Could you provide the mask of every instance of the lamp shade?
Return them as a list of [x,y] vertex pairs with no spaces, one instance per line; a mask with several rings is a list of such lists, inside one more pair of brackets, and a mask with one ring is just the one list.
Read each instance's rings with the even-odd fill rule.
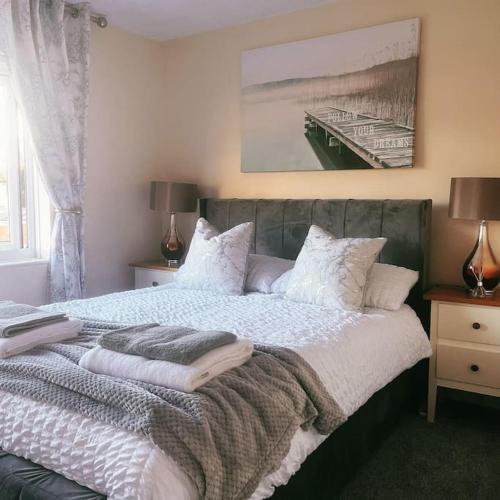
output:
[[197,188],[196,184],[159,181],[153,181],[151,184],[150,207],[153,210],[158,210],[167,211],[171,213],[186,212],[196,212],[197,208]]
[[500,220],[500,178],[459,177],[461,178],[451,178],[450,198],[449,203],[449,217],[458,219],[481,220]]

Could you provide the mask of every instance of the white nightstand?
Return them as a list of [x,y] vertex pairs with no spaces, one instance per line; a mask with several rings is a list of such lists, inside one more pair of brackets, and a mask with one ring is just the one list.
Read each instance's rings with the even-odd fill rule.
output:
[[500,397],[500,295],[481,299],[470,297],[465,290],[457,287],[440,286],[433,289],[423,297],[432,301],[431,316],[431,341],[433,353],[429,365],[428,422],[434,422],[437,390],[438,386]]
[[138,262],[130,263],[129,266],[134,268],[135,272],[135,289],[137,289],[162,285],[173,281],[175,276],[175,272],[179,269],[170,267],[163,261],[145,261],[143,262]]

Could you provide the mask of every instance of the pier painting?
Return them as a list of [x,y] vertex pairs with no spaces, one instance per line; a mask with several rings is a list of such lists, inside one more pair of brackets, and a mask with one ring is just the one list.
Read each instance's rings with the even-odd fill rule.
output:
[[242,138],[241,168],[243,172],[326,170],[412,167],[414,163],[415,117],[416,91],[419,42],[419,19],[412,19],[308,40],[246,51],[242,55],[242,73],[241,116]]

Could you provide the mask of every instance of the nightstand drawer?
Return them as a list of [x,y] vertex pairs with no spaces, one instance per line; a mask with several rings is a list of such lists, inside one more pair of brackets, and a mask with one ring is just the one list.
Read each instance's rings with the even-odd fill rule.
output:
[[437,350],[437,369],[436,374],[439,379],[444,379],[463,382],[495,388],[500,388],[500,350],[495,351],[495,348],[485,349],[475,349],[449,345],[438,345]]
[[167,271],[137,268],[135,270],[135,287],[136,289],[149,287],[162,285],[173,281],[175,277],[175,271]]
[[486,307],[456,304],[446,304],[440,303],[438,313],[438,337],[455,340],[495,345],[500,345],[500,308],[494,307]]

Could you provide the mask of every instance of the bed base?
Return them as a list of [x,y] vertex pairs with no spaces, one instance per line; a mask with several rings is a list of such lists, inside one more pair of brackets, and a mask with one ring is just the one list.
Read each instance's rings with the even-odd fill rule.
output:
[[[348,481],[386,438],[404,414],[412,410],[416,411],[418,402],[415,380],[418,375],[420,365],[406,371],[374,395],[354,414],[309,456],[299,470],[287,484],[276,489],[272,500],[302,500],[308,498],[331,500],[337,496]],[[101,500],[107,498],[58,474],[28,460],[0,451],[0,499],[7,500]]]
[[308,498],[318,500],[332,500],[338,497],[342,489],[394,429],[403,416],[411,412],[417,412],[419,398],[416,389],[416,380],[420,378],[422,362],[411,369],[406,371],[374,395],[340,427],[331,434],[306,460],[287,484],[276,489],[272,500],[303,500]]
[[0,450],[0,500],[104,500],[106,497],[60,475],[28,460],[7,453]]

